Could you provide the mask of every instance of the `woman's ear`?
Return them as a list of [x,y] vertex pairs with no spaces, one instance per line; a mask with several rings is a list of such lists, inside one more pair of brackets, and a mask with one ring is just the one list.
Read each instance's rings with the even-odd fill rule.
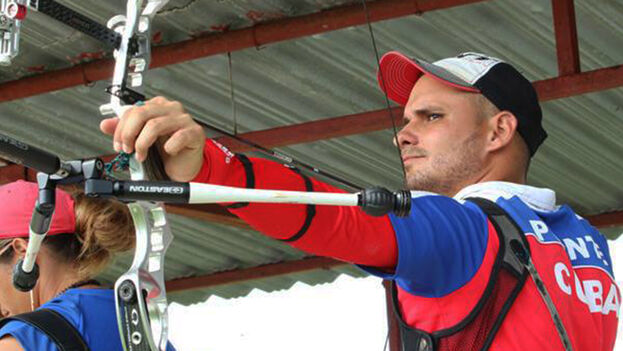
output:
[[487,142],[487,151],[495,151],[505,147],[505,146],[510,144],[514,136],[517,129],[517,119],[514,114],[508,111],[501,111],[488,120],[489,126],[489,136]]
[[28,241],[22,238],[17,238],[13,240],[11,244],[17,258],[22,258],[25,256],[27,245],[28,247]]

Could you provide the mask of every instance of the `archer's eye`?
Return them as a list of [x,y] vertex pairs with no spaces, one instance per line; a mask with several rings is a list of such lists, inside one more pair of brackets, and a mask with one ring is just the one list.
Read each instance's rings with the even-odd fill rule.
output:
[[427,117],[428,121],[433,121],[439,119],[443,117],[443,115],[438,113],[429,113]]

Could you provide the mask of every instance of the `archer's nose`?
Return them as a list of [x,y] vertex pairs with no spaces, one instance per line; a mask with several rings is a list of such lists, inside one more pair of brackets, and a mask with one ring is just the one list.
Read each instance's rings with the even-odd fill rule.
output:
[[400,149],[404,149],[405,147],[417,145],[419,141],[417,134],[411,123],[407,123],[397,134],[397,136],[393,140],[394,145],[399,147]]

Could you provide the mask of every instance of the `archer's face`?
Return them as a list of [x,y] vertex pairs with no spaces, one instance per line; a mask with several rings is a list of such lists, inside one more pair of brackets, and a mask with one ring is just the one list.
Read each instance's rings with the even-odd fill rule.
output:
[[407,187],[412,190],[422,190],[452,196],[462,188],[478,181],[483,171],[485,148],[486,124],[481,116],[476,94],[462,91],[446,85],[428,76],[422,76],[415,85],[404,110],[404,124],[398,135],[398,141],[407,176]]

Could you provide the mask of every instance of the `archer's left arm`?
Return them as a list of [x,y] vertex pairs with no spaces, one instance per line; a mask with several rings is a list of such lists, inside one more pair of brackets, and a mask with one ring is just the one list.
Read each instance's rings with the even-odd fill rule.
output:
[[[330,192],[344,192],[336,188],[306,177],[297,172],[278,163],[262,159],[247,158],[241,155],[234,155],[223,147],[205,139],[202,127],[192,119],[179,102],[170,101],[163,97],[157,97],[148,101],[142,106],[135,106],[127,110],[122,118],[106,119],[99,125],[102,131],[113,136],[115,150],[130,153],[135,151],[138,161],[144,160],[150,147],[158,141],[166,173],[172,180],[184,182],[191,180],[213,184],[260,189]],[[394,268],[397,255],[395,235],[388,217],[370,217],[357,208],[275,204],[230,204],[229,210],[258,230],[276,239],[285,241],[298,248],[317,255],[333,257],[344,261],[382,268]]]
[[[395,234],[388,216],[378,217],[369,216],[357,207],[327,206],[255,203],[224,204],[230,211],[264,234],[315,255],[332,257],[348,262],[389,269],[395,266],[397,254]],[[234,155],[223,146],[207,139],[204,149],[204,162],[201,170],[193,181],[221,185],[257,189],[266,189],[321,192],[345,192],[340,189],[306,176],[296,170],[266,159],[248,158],[243,155]]]

